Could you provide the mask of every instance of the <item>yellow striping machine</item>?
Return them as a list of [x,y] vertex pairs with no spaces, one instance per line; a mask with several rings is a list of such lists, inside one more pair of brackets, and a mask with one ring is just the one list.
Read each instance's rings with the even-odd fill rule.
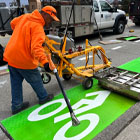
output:
[[[82,84],[85,89],[88,89],[92,87],[93,85],[93,79],[94,73],[102,69],[103,69],[107,68],[111,66],[111,62],[110,61],[107,57],[105,53],[105,50],[100,46],[93,46],[88,44],[90,44],[87,38],[86,40],[85,49],[83,49],[80,47],[78,47],[78,49],[74,51],[73,50],[73,46],[71,42],[73,42],[71,40],[65,37],[61,38],[57,36],[49,35],[45,37],[47,38],[46,39],[44,44],[44,48],[46,52],[51,54],[51,57],[57,69],[59,76],[59,77],[63,77],[66,80],[70,80],[72,76],[72,75],[76,75],[76,77],[73,76],[73,77],[82,81]],[[73,59],[83,55],[86,57],[84,66],[75,67],[75,64],[72,64],[71,61]],[[42,77],[43,83],[47,83],[50,81],[51,77],[48,73],[44,72],[46,73],[42,73]],[[98,52],[100,53],[102,61],[102,64],[95,64],[95,55],[99,55]],[[89,58],[89,53],[92,53],[92,59],[93,57],[92,64],[88,64]]]
[[[44,48],[47,54],[49,53],[51,54],[51,58],[57,69],[56,71],[59,71],[54,75],[57,77],[59,85],[61,85],[59,79],[60,81],[59,77],[63,77],[66,80],[70,80],[73,75],[76,75],[78,78],[75,79],[80,79],[84,88],[87,89],[91,88],[93,85],[93,77],[97,79],[98,79],[98,84],[102,87],[109,90],[114,91],[131,98],[138,100],[140,100],[140,73],[138,73],[115,67],[111,67],[111,63],[110,59],[106,56],[105,51],[101,46],[92,46],[88,39],[86,39],[85,44],[85,48],[80,47],[76,48],[76,46],[71,43],[73,40],[67,37],[68,29],[68,27],[74,6],[74,2],[72,5],[71,11],[67,25],[65,31],[64,37],[60,37],[51,35],[47,35],[46,38],[44,45]],[[73,63],[72,62],[72,58],[74,61],[76,57],[80,57],[81,56],[84,55],[86,59],[85,60],[85,65],[79,66],[79,64],[78,63],[78,67]],[[51,77],[48,73],[44,72],[46,73],[42,73],[42,79],[44,83],[48,83],[50,81]],[[71,107],[70,108],[70,103],[68,103],[68,107],[70,111],[72,118],[76,125],[80,124],[79,123],[79,122],[73,114],[73,111]],[[102,61],[99,65],[95,63],[95,58],[96,54]],[[89,54],[92,54],[92,64],[89,64]],[[63,90],[62,86],[60,86],[62,90],[63,92]],[[68,100],[66,97],[66,102],[68,102]],[[65,98],[65,93],[64,96]]]

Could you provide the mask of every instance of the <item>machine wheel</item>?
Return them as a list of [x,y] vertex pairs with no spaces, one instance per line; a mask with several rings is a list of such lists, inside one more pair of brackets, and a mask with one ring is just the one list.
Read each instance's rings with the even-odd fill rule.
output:
[[85,89],[89,89],[93,86],[93,82],[92,78],[85,78],[82,83],[82,85],[84,88]]
[[114,30],[114,33],[117,34],[122,34],[123,33],[125,28],[125,24],[124,21],[120,20],[119,20]]
[[67,81],[71,79],[72,75],[73,74],[63,74],[62,77],[63,75],[63,79]]
[[41,77],[44,85],[45,84],[46,84],[50,82],[51,80],[51,76],[47,73],[42,73]]
[[4,61],[3,62],[3,58],[4,48],[0,43],[0,66],[6,65],[8,63]]

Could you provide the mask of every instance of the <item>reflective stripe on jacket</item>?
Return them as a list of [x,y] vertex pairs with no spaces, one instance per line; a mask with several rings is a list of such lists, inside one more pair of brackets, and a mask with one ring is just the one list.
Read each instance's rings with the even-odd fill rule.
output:
[[43,27],[44,27],[45,23],[45,22],[38,10],[36,10],[29,14],[25,14],[19,17],[15,18],[11,21],[11,28],[13,29],[13,33],[5,49],[4,56],[4,60],[8,62],[8,64],[14,67],[24,69],[33,69],[37,67],[39,63],[39,62],[43,65],[48,62],[47,58],[45,54],[44,49],[42,46],[45,40],[45,35]]

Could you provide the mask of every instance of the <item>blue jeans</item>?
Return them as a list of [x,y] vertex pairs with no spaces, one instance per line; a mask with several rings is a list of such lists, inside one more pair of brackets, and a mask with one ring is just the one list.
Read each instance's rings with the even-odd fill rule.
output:
[[15,68],[11,66],[8,66],[10,73],[11,88],[12,100],[12,104],[11,109],[14,110],[19,109],[23,102],[23,94],[22,87],[22,83],[24,79],[29,83],[36,93],[38,98],[40,101],[45,99],[48,95],[46,90],[45,89],[43,85],[42,79],[39,71],[36,67],[36,69],[21,69]]

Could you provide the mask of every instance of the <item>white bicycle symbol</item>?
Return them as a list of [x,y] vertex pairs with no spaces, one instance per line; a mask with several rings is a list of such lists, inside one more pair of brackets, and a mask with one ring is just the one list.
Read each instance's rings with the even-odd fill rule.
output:
[[[80,140],[89,134],[90,134],[90,132],[94,130],[94,129],[97,125],[98,124],[100,119],[98,115],[93,113],[89,113],[87,114],[82,115],[76,119],[80,120],[78,121],[87,120],[90,122],[88,127],[81,133],[75,136],[67,138],[65,135],[65,134],[69,128],[70,128],[72,124],[71,121],[70,121],[59,129],[55,135],[53,139],[54,140],[60,140],[58,139],[65,140]],[[28,120],[31,121],[39,121],[45,119],[46,119],[55,115],[61,111],[65,108],[67,107],[65,102],[64,99],[57,99],[41,106],[35,110],[28,116]],[[92,100],[90,99],[82,99],[78,102],[72,106],[72,107],[74,111],[75,115],[82,113],[97,107],[101,106],[105,101],[110,94],[110,91],[105,90],[103,91],[99,91],[86,94],[86,97],[93,96],[97,95],[95,96],[97,97]],[[47,114],[41,115],[39,113],[42,109],[46,108],[46,107],[57,103],[61,103],[61,106],[60,106],[55,110]],[[64,120],[71,117],[69,111],[68,113],[58,116],[54,118],[54,123],[56,123]],[[87,106],[82,107],[80,106],[85,105]]]

